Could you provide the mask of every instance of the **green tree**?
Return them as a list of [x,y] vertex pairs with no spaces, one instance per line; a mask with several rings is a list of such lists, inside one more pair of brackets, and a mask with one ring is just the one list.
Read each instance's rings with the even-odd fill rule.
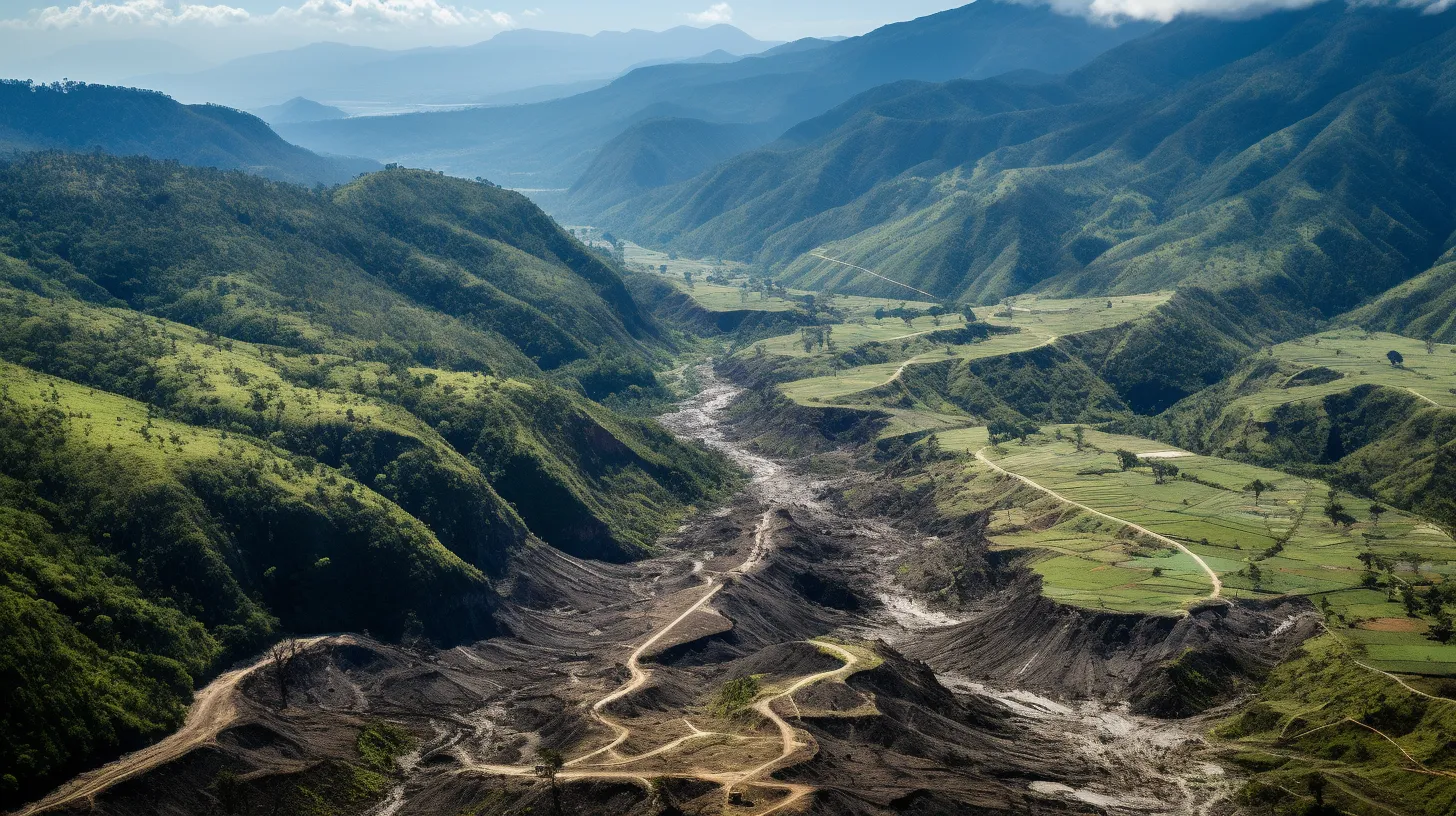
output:
[[1404,359],[1400,352],[1391,349],[1386,355],[1388,359],[1393,367],[1400,367],[1403,365]]
[[1443,610],[1436,615],[1435,621],[1428,633],[1430,638],[1440,643],[1445,644],[1450,642],[1453,636],[1453,621],[1452,616]]
[[1244,487],[1244,491],[1253,493],[1256,506],[1258,505],[1262,493],[1268,491],[1273,486],[1257,478]]
[[1380,518],[1388,509],[1377,502],[1371,504],[1368,510],[1373,526],[1378,527]]
[[1124,449],[1118,449],[1114,452],[1118,458],[1120,467],[1123,472],[1136,468],[1140,463],[1139,457],[1135,454]]
[[559,750],[548,748],[542,748],[537,750],[538,763],[535,767],[535,773],[540,778],[546,779],[549,783],[552,795],[554,811],[558,816],[562,813],[560,801],[557,777],[566,762],[563,755]]
[[1080,425],[1074,427],[1073,432],[1076,450],[1079,452],[1083,451],[1085,444],[1085,428]]

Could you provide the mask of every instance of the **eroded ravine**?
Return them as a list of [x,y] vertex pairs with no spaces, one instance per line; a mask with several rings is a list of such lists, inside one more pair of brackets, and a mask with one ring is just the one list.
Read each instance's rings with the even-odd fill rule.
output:
[[[1066,757],[1075,757],[1099,770],[1097,781],[1079,788],[1058,783],[1033,783],[1032,790],[1039,794],[1094,806],[1113,814],[1180,814],[1200,816],[1228,797],[1234,789],[1223,768],[1209,760],[1201,733],[1203,721],[1179,722],[1132,714],[1126,705],[1089,700],[1057,701],[1021,689],[993,687],[950,672],[936,675],[950,690],[992,698],[1008,708],[1016,719],[1035,732],[1060,744]],[[699,375],[706,388],[663,422],[681,436],[701,439],[755,474],[751,489],[764,498],[791,502],[806,513],[814,526],[844,532],[867,544],[864,554],[875,564],[870,573],[880,577],[873,592],[881,606],[844,635],[882,639],[894,646],[903,645],[931,631],[963,623],[953,615],[928,606],[889,577],[894,572],[886,568],[896,555],[923,544],[898,531],[886,518],[850,515],[815,498],[823,484],[808,481],[785,465],[754,454],[732,441],[724,429],[726,410],[738,391],[705,368]]]
[[[339,684],[361,710],[390,711],[435,733],[400,765],[400,777],[371,816],[432,812],[432,795],[494,778],[529,791],[536,750],[555,741],[567,747],[561,782],[626,785],[651,792],[657,779],[687,780],[720,792],[703,812],[756,816],[799,809],[824,788],[822,770],[844,759],[821,757],[822,725],[800,709],[814,693],[837,693],[875,652],[853,644],[881,638],[896,648],[961,621],[953,614],[933,609],[892,581],[891,557],[925,543],[869,510],[847,509],[819,497],[830,484],[809,479],[785,464],[753,453],[729,438],[726,412],[739,391],[703,369],[704,390],[661,421],[674,432],[716,448],[753,475],[742,496],[684,527],[665,555],[625,567],[581,562],[539,545],[529,555],[536,580],[587,587],[575,607],[564,594],[538,607],[510,612],[525,634],[423,656],[432,677],[446,667],[482,690],[472,708],[444,709],[428,704],[389,705],[389,686],[345,676]],[[1050,700],[942,672],[940,682],[966,700],[992,698],[1007,708],[1026,751],[1016,778],[1006,781],[1056,811],[1058,798],[1096,806],[1112,814],[1197,814],[1226,787],[1199,753],[1197,729],[1134,716],[1114,705]],[[701,695],[656,708],[636,700],[693,674],[655,660],[664,651],[706,640],[726,626],[733,603],[754,603],[776,569],[781,578],[806,534],[830,539],[849,573],[878,577],[855,588],[870,604],[779,641],[774,649],[807,643],[822,655],[818,663],[784,671],[748,705],[749,719],[706,722]],[[82,803],[216,738],[234,719],[204,717],[208,710],[243,711],[239,677],[226,676],[202,692],[188,727],[168,740],[68,786],[44,805]],[[569,721],[587,726],[565,739],[512,711],[521,699],[559,699]],[[858,778],[836,784],[837,794],[857,790]],[[299,709],[276,721],[307,720],[312,714]],[[540,654],[533,662],[502,660],[514,654]],[[213,720],[206,730],[190,726],[194,718]],[[752,655],[772,641],[758,640]]]

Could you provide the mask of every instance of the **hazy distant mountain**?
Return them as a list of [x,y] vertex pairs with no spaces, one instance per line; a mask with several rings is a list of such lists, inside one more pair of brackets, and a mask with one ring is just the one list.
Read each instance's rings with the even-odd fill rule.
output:
[[67,47],[44,57],[18,60],[0,56],[0,74],[43,82],[67,79],[97,84],[124,84],[124,80],[143,74],[166,72],[192,72],[208,68],[214,62],[191,50],[168,41],[153,39],[130,39],[93,42]]
[[400,52],[322,42],[296,49],[241,58],[207,70],[189,74],[161,74],[139,78],[137,84],[161,90],[186,101],[210,101],[251,108],[296,96],[334,103],[353,101],[386,102],[471,102],[522,89],[608,79],[643,61],[670,61],[691,58],[719,50],[734,54],[758,53],[777,44],[757,40],[731,25],[701,28],[683,26],[660,32],[645,31],[603,32],[593,36],[525,29],[506,31],[486,41],[466,47],[418,49]]
[[318,121],[346,118],[348,114],[338,108],[326,105],[301,97],[296,97],[280,104],[262,107],[252,111],[258,117],[271,124]]
[[258,117],[236,110],[214,105],[186,106],[158,92],[77,83],[58,87],[33,85],[27,81],[0,81],[0,157],[41,150],[76,152],[98,151],[118,155],[142,155],[195,166],[242,170],[277,180],[306,184],[346,182],[361,173],[380,168],[371,160],[322,156],[285,142]]
[[936,80],[992,76],[1016,69],[1033,69],[1054,73],[1069,71],[1104,51],[1154,28],[1147,23],[1111,28],[1034,6],[984,0],[964,7],[881,28],[866,35],[820,47],[742,59],[726,64],[671,64],[636,70],[600,90],[536,105],[285,126],[287,137],[320,150],[365,155],[472,176],[485,176],[510,187],[565,188],[577,181],[599,148],[636,122],[666,117],[760,126],[769,133],[822,113],[867,88],[902,79]]

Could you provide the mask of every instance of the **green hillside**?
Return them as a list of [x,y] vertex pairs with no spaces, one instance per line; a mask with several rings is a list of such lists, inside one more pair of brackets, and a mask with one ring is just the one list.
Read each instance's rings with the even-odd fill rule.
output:
[[91,152],[99,150],[118,155],[143,155],[194,166],[242,170],[272,179],[306,184],[346,182],[360,173],[381,169],[378,163],[365,159],[322,156],[283,141],[264,121],[248,113],[216,105],[184,105],[154,91],[76,83],[44,85],[26,81],[0,80],[0,158],[37,150]]
[[685,254],[720,255],[765,266],[794,286],[890,296],[895,285],[812,255],[811,251],[859,265],[947,300],[988,303],[1019,293],[1143,292],[1191,285],[1263,300],[1287,315],[1338,314],[1432,267],[1456,230],[1451,154],[1444,136],[1456,123],[1450,79],[1456,72],[1456,16],[1328,4],[1241,21],[1188,18],[1111,51],[1058,82],[1034,85],[998,80],[876,90],[799,129],[780,145],[731,160],[696,179],[626,202],[603,219],[605,226],[644,242],[665,244]]
[[520,195],[418,171],[386,171],[334,190],[313,192],[248,176],[133,159],[41,155],[0,169],[0,359],[0,531],[6,575],[0,589],[6,634],[0,641],[7,743],[0,766],[24,770],[4,797],[37,792],[71,772],[175,728],[193,686],[283,632],[352,631],[455,643],[492,634],[497,580],[510,575],[515,554],[538,541],[584,557],[623,561],[649,553],[659,535],[736,480],[726,461],[702,448],[680,444],[655,423],[618,414],[595,401],[661,402],[652,367],[668,350],[613,268],[570,238]]
[[1341,317],[1340,323],[1447,343],[1456,342],[1456,261],[1448,251],[1435,266],[1418,276],[1382,294],[1371,302]]
[[707,122],[702,120],[672,117],[652,119],[635,124],[601,147],[590,165],[571,187],[562,209],[569,213],[596,214],[644,191],[687,180],[703,170],[735,155],[760,146],[774,135],[773,128],[752,124]]
[[[505,185],[536,188],[566,188],[581,178],[603,146],[643,121],[667,117],[723,125],[751,125],[761,142],[876,85],[908,79],[942,81],[963,77],[988,77],[1019,69],[1060,73],[1078,67],[1096,55],[1152,29],[1155,25],[1133,21],[1114,28],[1039,6],[1004,2],[976,2],[913,20],[885,26],[863,35],[809,50],[789,49],[721,64],[687,63],[649,66],[633,70],[603,88],[545,102],[463,110],[280,125],[279,132],[292,141],[316,150],[402,162],[471,177],[483,175]],[[620,159],[623,167],[647,160],[664,147],[647,138]]]

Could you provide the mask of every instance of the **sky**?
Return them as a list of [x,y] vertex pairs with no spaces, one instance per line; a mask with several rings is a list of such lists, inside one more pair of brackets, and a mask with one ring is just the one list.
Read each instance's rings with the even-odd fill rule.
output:
[[9,52],[4,64],[98,41],[137,40],[161,41],[186,48],[208,61],[326,40],[389,48],[468,44],[481,41],[506,28],[534,28],[592,34],[605,30],[647,29],[661,30],[680,25],[734,24],[760,39],[785,41],[808,36],[857,35],[890,22],[917,17],[963,4],[966,0],[738,0],[726,3],[701,0],[529,0],[531,6],[479,5],[471,0],[48,0],[0,0],[0,48]]
[[[957,6],[968,0],[525,0],[529,6],[476,5],[477,0],[0,0],[0,76],[58,79],[56,66],[85,62],[135,66],[135,74],[197,70],[241,55],[279,50],[325,40],[394,49],[473,44],[509,28],[532,28],[593,34],[605,30],[647,29],[661,30],[680,25],[734,24],[760,39],[785,41],[807,36],[858,35],[890,22],[910,19]],[[1181,13],[1236,13],[1309,5],[1317,0],[1019,0],[1046,3],[1066,12],[1109,18],[1169,19]],[[1456,0],[1349,0],[1353,2],[1385,2],[1444,8]],[[111,81],[122,78],[98,76],[92,80]]]

